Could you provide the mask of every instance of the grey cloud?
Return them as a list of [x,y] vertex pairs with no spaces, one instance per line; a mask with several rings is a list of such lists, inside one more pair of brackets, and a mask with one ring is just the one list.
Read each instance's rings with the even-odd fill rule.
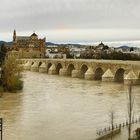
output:
[[139,0],[13,0],[15,1],[8,0],[3,1],[3,5],[0,9],[0,30],[6,32],[10,31],[15,28],[21,31],[30,30],[54,30],[61,27],[77,29],[99,29],[104,28],[102,29],[111,28],[117,29],[115,28],[122,29],[140,29],[140,2]]

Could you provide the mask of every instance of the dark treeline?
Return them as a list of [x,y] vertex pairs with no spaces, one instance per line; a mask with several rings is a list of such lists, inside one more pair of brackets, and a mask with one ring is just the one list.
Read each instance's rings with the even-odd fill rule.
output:
[[[4,44],[1,44],[0,49],[0,68],[4,62],[6,56],[7,50]],[[1,68],[0,75],[0,90],[1,92],[1,87],[3,83],[2,77],[3,75],[3,70]]]
[[91,52],[89,53],[85,53],[81,54],[80,58],[83,59],[102,59],[117,60],[140,60],[140,56],[139,56],[136,54],[126,53],[113,51],[113,52],[108,53],[104,51],[103,52],[99,52],[95,54]]
[[4,91],[15,92],[18,90],[21,90],[23,86],[23,81],[21,80],[22,76],[21,74],[22,70],[22,67],[20,66],[18,61],[17,61],[15,56],[13,55],[7,55],[7,50],[4,44],[3,43],[0,47],[0,69],[1,67],[0,76],[0,97]]
[[6,57],[7,49],[4,44],[1,44],[0,49],[0,67],[4,61],[5,57]]

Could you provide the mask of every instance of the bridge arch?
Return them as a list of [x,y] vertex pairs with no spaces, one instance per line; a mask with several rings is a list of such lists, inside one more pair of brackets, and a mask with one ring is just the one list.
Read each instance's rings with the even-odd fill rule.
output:
[[138,74],[138,81],[140,84],[140,71]]
[[59,74],[60,69],[62,68],[62,64],[60,63],[58,63],[56,67],[56,74]]
[[102,76],[104,73],[103,69],[100,67],[98,67],[95,71],[95,75],[94,79],[97,80],[102,80]]
[[48,73],[50,68],[52,65],[52,63],[48,63],[47,68],[47,73]]
[[81,76],[79,77],[84,78],[85,78],[85,74],[88,69],[88,66],[84,64],[81,66],[80,73]]
[[31,66],[36,62],[32,61],[31,64]]
[[70,76],[72,75],[72,71],[76,69],[75,68],[73,64],[69,64],[67,70],[67,75]]
[[38,65],[40,67],[42,63],[41,60]]
[[118,68],[115,74],[115,81],[118,82],[123,82],[124,80],[124,76],[125,70],[123,68],[119,68],[119,70]]

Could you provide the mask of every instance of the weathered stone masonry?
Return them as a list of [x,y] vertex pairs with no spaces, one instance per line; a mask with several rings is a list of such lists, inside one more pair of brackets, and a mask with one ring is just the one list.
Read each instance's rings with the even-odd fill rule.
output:
[[140,82],[140,62],[138,61],[127,61],[107,60],[93,60],[75,59],[20,59],[20,60],[23,65],[25,70],[29,70],[35,72],[39,72],[51,74],[57,74],[63,76],[70,76],[74,78],[81,78],[89,80],[101,80],[107,82],[111,82],[115,81],[127,83],[131,81],[134,84],[139,84]]

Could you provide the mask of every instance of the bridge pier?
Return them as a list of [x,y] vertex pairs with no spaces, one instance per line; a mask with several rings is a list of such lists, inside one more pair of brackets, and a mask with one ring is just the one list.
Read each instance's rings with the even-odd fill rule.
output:
[[49,68],[48,74],[49,74],[52,75],[50,74],[55,75],[56,73],[56,68],[55,64],[51,64],[53,65]]
[[42,73],[46,73],[47,72],[47,68],[45,63],[42,63],[40,67],[39,68],[39,72]]
[[72,73],[72,77],[75,78],[79,78],[80,76],[80,70],[73,70]]
[[38,72],[39,71],[38,64],[39,63],[35,62],[34,63],[31,67],[31,71],[34,72]]
[[94,73],[92,68],[88,68],[88,69],[85,74],[84,78],[87,80],[93,80],[95,75],[95,73]]
[[130,84],[131,83],[133,85],[140,84],[139,81],[138,77],[136,75],[132,69],[124,78],[124,84]]
[[26,70],[30,70],[31,66],[31,62],[27,61],[29,62],[25,63],[24,68]]
[[67,69],[64,68],[60,69],[59,74],[59,75],[63,76],[67,76]]
[[128,80],[124,79],[124,83],[125,85],[129,85],[131,82],[132,85],[136,85],[140,84],[139,80],[137,79],[126,79]]
[[113,82],[114,81],[114,77],[115,77],[111,70],[109,68],[102,76],[102,81],[107,82]]

